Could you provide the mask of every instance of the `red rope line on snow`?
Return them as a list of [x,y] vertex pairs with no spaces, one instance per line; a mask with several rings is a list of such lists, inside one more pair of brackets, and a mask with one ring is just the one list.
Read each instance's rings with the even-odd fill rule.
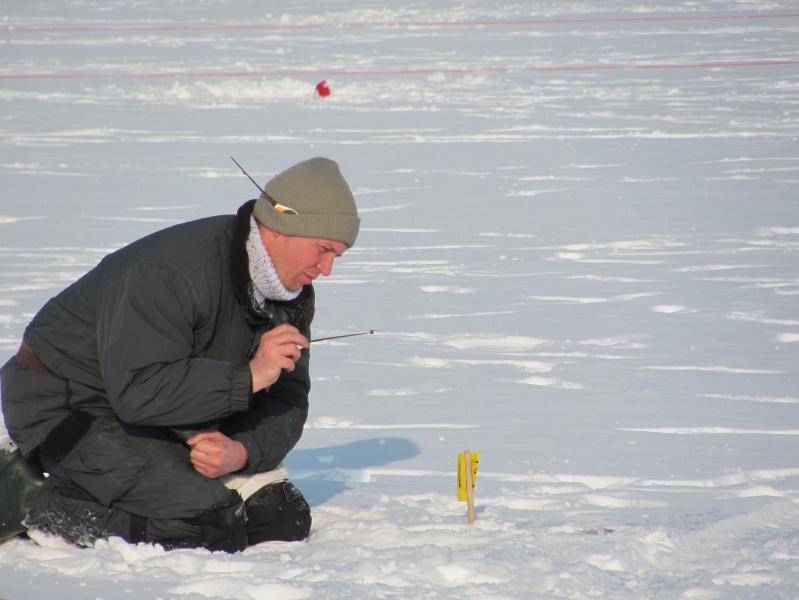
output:
[[726,69],[799,65],[799,60],[762,60],[691,63],[580,65],[533,66],[516,68],[500,67],[446,67],[379,69],[292,69],[237,71],[155,71],[151,72],[133,71],[129,72],[119,71],[19,73],[0,74],[0,80],[94,79],[133,78],[215,78],[226,77],[230,78],[275,77],[337,77],[430,75],[439,73],[452,74],[483,74],[508,73],[514,71],[541,72],[568,72],[630,70],[684,69]]
[[108,25],[68,25],[26,26],[5,25],[0,28],[2,33],[100,33],[179,32],[232,31],[266,31],[358,28],[375,27],[397,28],[408,27],[457,27],[578,25],[622,23],[650,23],[671,22],[716,21],[774,20],[799,18],[799,13],[774,13],[768,14],[718,15],[655,15],[620,17],[589,17],[493,19],[419,21],[354,21],[338,23],[262,23],[258,24],[224,23],[150,24]]

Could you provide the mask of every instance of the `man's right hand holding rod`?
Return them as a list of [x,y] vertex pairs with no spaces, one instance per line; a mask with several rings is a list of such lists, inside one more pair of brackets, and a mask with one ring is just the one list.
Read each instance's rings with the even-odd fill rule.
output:
[[286,323],[262,334],[257,350],[249,364],[252,376],[253,394],[274,384],[284,369],[290,372],[294,370],[296,363],[300,357],[302,348],[309,348],[310,344],[309,340],[299,332],[297,328]]

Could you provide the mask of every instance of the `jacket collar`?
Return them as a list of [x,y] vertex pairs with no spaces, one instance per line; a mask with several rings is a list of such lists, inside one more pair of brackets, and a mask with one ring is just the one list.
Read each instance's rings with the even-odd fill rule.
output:
[[257,305],[252,295],[252,284],[249,272],[246,242],[250,229],[250,220],[255,200],[250,200],[241,206],[233,220],[230,238],[231,276],[235,297],[244,310],[248,322],[253,329],[272,328],[284,323],[288,323],[296,327],[305,335],[309,335],[310,325],[314,315],[314,291],[312,285],[304,286],[300,295],[292,301],[266,301],[262,311]]

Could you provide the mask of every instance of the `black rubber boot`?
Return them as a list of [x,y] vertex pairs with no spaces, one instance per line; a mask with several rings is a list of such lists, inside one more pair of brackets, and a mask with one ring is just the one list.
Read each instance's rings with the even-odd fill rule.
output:
[[44,480],[42,473],[23,458],[19,450],[9,445],[3,445],[0,449],[0,543],[26,531],[26,527],[22,523],[33,495],[38,491]]
[[309,505],[299,490],[291,482],[276,482],[265,486],[259,490],[246,501],[245,505],[247,512],[247,536],[249,545],[267,541],[300,541],[308,537],[312,522]]

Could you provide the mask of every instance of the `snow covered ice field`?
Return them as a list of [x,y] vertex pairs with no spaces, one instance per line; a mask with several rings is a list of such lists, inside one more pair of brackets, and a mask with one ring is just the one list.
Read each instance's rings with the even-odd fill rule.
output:
[[[0,17],[0,361],[14,354],[26,323],[44,302],[111,251],[149,232],[183,221],[233,211],[256,192],[228,158],[234,155],[260,181],[300,160],[322,154],[338,160],[359,201],[364,225],[357,245],[338,262],[332,277],[319,283],[315,336],[375,328],[377,335],[320,344],[313,348],[311,413],[304,436],[286,464],[313,506],[314,526],[308,543],[261,545],[234,556],[110,541],[82,551],[51,540],[15,540],[0,547],[0,596],[7,599],[94,598],[232,599],[451,598],[775,599],[799,597],[799,204],[799,1],[634,2],[630,0],[386,3],[357,0],[261,2],[84,1],[4,3]],[[455,496],[456,453],[468,449],[481,451],[475,525]],[[314,84],[329,81],[331,97],[313,97]]]

